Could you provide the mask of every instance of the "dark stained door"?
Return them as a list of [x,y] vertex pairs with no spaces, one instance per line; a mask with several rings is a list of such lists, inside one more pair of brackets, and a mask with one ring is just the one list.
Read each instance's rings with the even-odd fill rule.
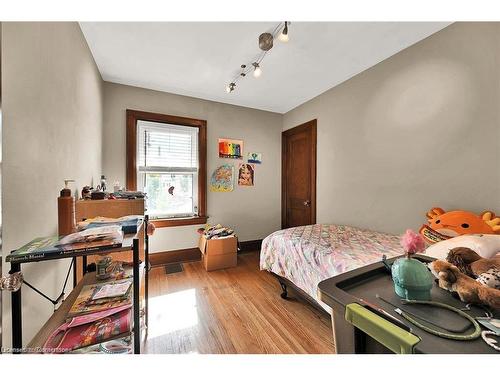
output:
[[286,228],[312,224],[316,224],[316,131],[317,125],[315,119],[306,123],[286,131],[282,133],[282,228]]

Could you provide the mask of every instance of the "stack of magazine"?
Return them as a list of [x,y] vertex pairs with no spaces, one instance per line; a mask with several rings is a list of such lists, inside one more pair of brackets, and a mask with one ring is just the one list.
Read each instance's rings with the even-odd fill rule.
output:
[[24,262],[58,258],[64,255],[72,254],[76,255],[91,250],[117,248],[122,246],[123,238],[123,232],[120,225],[109,225],[105,226],[89,228],[79,232],[73,233],[61,238],[54,236],[37,238],[26,245],[8,255],[5,260],[8,262]]
[[132,309],[131,294],[132,278],[128,278],[121,280],[116,280],[84,286],[68,313],[65,322],[56,329],[49,337],[44,346],[44,351],[54,353],[64,353],[96,345],[130,333],[131,329],[131,313]]
[[118,218],[111,218],[98,216],[93,218],[82,221],[77,223],[78,230],[81,230],[99,227],[113,225],[121,225],[122,230],[125,234],[136,233],[143,220],[143,215],[129,215]]

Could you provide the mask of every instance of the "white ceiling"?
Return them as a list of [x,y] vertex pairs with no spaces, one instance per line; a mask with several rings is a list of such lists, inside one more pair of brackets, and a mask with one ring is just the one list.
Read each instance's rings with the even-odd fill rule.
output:
[[248,107],[284,113],[447,26],[450,23],[414,22],[293,22],[289,29],[290,40],[287,44],[277,41],[262,63],[262,76],[257,79],[250,75],[238,82],[237,89],[228,95],[225,91],[225,86],[238,73],[240,64],[252,62],[259,53],[258,38],[260,33],[272,30],[278,23],[224,22],[202,23],[175,22],[153,23],[130,22],[114,23],[85,22],[80,25],[104,80]]

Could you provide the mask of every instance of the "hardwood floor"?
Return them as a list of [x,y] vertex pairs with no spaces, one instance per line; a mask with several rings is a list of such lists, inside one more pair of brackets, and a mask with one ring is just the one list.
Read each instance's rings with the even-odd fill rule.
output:
[[328,315],[320,313],[312,307],[299,300],[283,300],[280,296],[280,286],[274,277],[266,272],[259,270],[259,251],[243,253],[238,256],[238,267],[230,269],[210,272],[205,271],[201,262],[184,263],[184,272],[166,275],[163,267],[153,269],[150,274],[150,304],[148,336],[144,346],[144,353],[243,353],[247,354],[274,353],[333,353],[334,349],[330,319]]

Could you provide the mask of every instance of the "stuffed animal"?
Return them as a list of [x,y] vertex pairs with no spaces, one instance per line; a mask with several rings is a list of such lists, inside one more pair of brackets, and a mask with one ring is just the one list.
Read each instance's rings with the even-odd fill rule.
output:
[[433,207],[426,215],[428,219],[428,224],[421,227],[420,232],[428,242],[433,243],[461,235],[466,234],[500,234],[500,217],[496,217],[492,211],[485,211],[479,215],[468,211],[456,210],[447,212],[438,207]]
[[500,291],[483,285],[470,277],[460,272],[460,270],[455,266],[443,260],[435,260],[428,265],[429,268],[434,275],[438,280],[439,287],[446,290],[457,293],[461,301],[468,303],[472,303],[488,305],[496,309],[500,307]]
[[476,280],[482,284],[488,287],[493,288],[500,290],[500,269],[491,269],[481,274],[480,274]]
[[482,257],[474,251],[466,247],[457,247],[450,250],[446,258],[448,262],[454,265],[463,273],[471,277],[476,278],[482,274],[489,271],[491,269],[496,269],[500,270],[500,254],[490,259]]
[[463,273],[484,285],[496,289],[500,289],[500,254],[490,259],[481,257],[474,251],[465,247],[458,247],[450,250],[446,258],[447,261],[455,266]]

